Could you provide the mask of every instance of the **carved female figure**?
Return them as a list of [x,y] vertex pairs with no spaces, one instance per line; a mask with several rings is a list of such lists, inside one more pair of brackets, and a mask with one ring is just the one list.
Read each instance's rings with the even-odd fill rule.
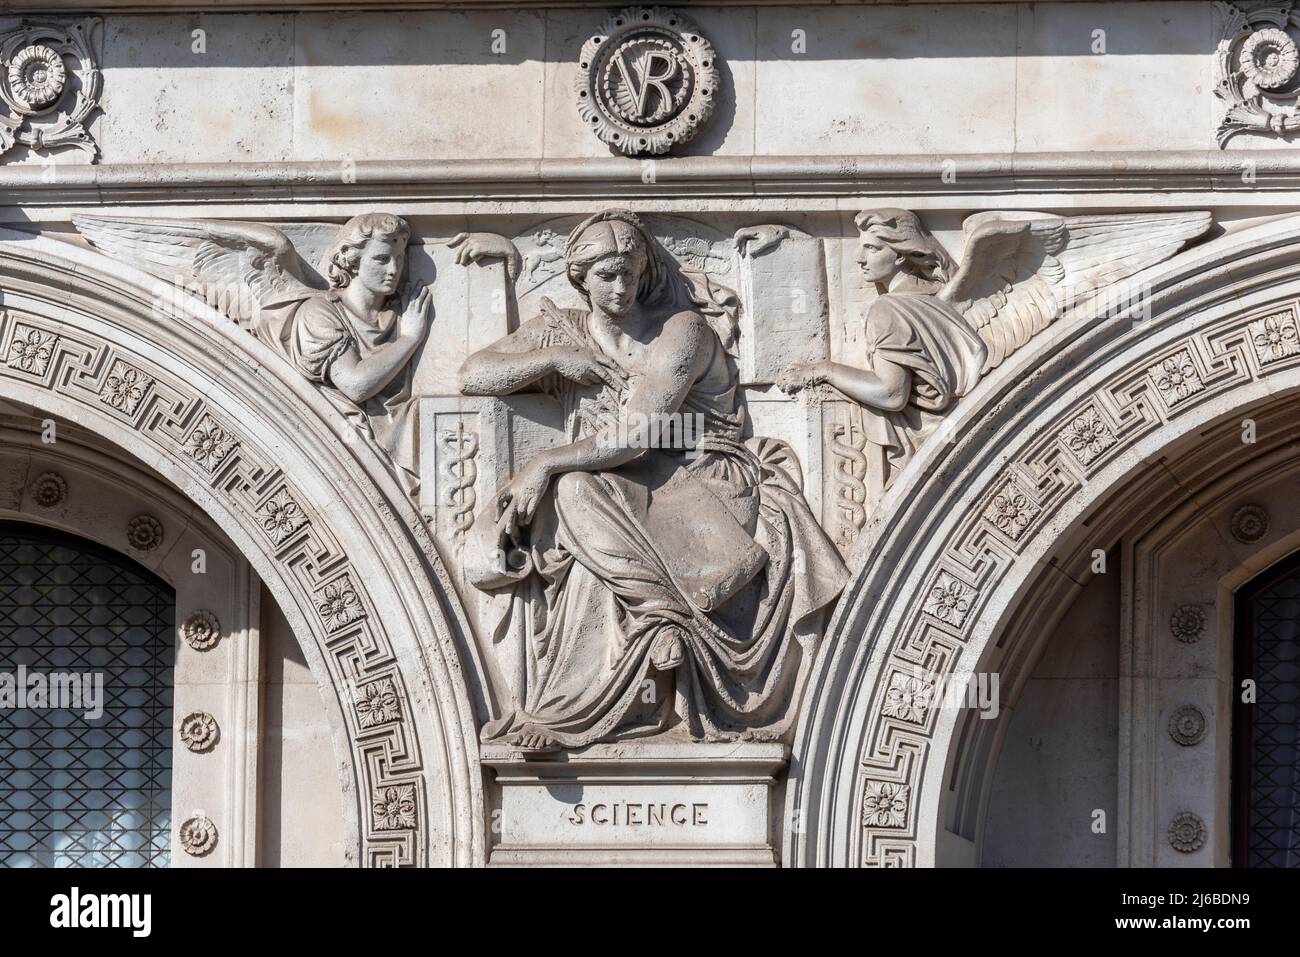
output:
[[869,307],[865,320],[865,340],[869,368],[861,369],[828,360],[794,366],[785,372],[777,384],[790,394],[812,385],[827,383],[878,414],[864,418],[869,440],[883,448],[894,465],[911,454],[935,419],[978,382],[986,359],[986,347],[976,330],[953,305],[936,295],[956,270],[955,262],[912,212],[896,208],[862,212],[854,220],[861,234],[857,261],[864,277],[882,293]]
[[785,372],[778,383],[787,393],[825,382],[876,413],[863,418],[868,440],[885,451],[890,479],[921,443],[939,419],[986,374],[1004,362],[1065,313],[1082,305],[1105,309],[1109,287],[1173,255],[1209,230],[1212,218],[1205,212],[1145,213],[1069,217],[1025,211],[975,213],[964,221],[965,254],[959,266],[913,212],[900,209],[862,211],[855,219],[860,235],[858,261],[864,276],[881,294],[869,307],[865,321],[868,369],[827,361],[796,365]]
[[[589,218],[574,230],[565,249],[566,274],[589,308],[563,311],[545,300],[541,315],[465,362],[461,390],[473,395],[500,395],[539,386],[560,396],[572,441],[534,456],[497,495],[473,526],[477,544],[466,550],[468,575],[481,589],[515,588],[528,606],[525,690],[513,711],[484,728],[484,740],[503,739],[525,749],[553,749],[666,730],[675,712],[692,738],[776,737],[786,729],[822,614],[836,599],[847,577],[843,563],[807,508],[790,451],[772,440],[742,441],[743,411],[737,400],[737,374],[718,334],[695,307],[674,263],[634,215],[612,210]],[[675,424],[657,431],[652,422]]]
[[409,228],[403,219],[385,212],[357,215],[345,224],[326,255],[325,268],[330,289],[278,307],[263,307],[253,326],[258,336],[281,351],[307,379],[320,385],[323,393],[402,467],[413,472],[412,429],[408,420],[411,409],[411,358],[424,340],[429,319],[430,293],[423,284],[408,284],[400,302],[393,301],[404,270]]
[[[426,335],[431,297],[421,284],[409,284],[400,300],[395,298],[405,265],[410,230],[404,219],[388,213],[368,213],[354,217],[341,227],[314,227],[335,231],[318,270],[302,258],[286,231],[268,224],[202,219],[161,220],[95,215],[76,216],[77,227],[98,247],[199,296],[278,351],[352,422],[361,436],[397,466],[398,477],[415,486],[413,430],[410,426],[411,359]],[[302,237],[301,223],[293,232]]]

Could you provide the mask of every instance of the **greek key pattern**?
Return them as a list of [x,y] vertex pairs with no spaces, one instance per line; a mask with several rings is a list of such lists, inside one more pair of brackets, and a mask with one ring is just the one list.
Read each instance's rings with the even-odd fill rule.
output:
[[1186,412],[1225,392],[1300,363],[1296,318],[1300,302],[1292,302],[1220,319],[1135,363],[1058,415],[1053,424],[1034,431],[1041,437],[1021,451],[975,499],[929,572],[920,571],[928,584],[908,612],[873,688],[874,711],[864,740],[855,792],[862,828],[857,857],[865,867],[912,866],[915,862],[918,821],[915,812],[937,712],[925,692],[950,675],[979,622],[983,605],[1017,557],[1074,494],[1125,450]]
[[348,555],[274,460],[234,423],[223,419],[194,388],[113,342],[88,338],[81,332],[47,328],[41,319],[0,311],[1,375],[44,386],[59,395],[124,420],[224,501],[250,536],[266,541],[297,590],[335,687],[343,690],[344,701],[379,700],[372,709],[343,708],[358,774],[363,865],[404,866],[424,864],[427,846],[425,781],[407,692],[388,639],[376,626],[364,580],[352,571]]

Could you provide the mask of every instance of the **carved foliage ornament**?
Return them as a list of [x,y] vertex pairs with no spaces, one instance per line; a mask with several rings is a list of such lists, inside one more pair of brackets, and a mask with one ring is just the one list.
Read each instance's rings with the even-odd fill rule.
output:
[[1226,103],[1227,109],[1216,133],[1221,148],[1239,131],[1287,137],[1300,128],[1300,84],[1297,80],[1300,56],[1296,38],[1300,35],[1300,14],[1281,6],[1245,11],[1230,3],[1222,2],[1217,5],[1224,22],[1224,29],[1216,51],[1217,96]]
[[78,22],[23,21],[18,27],[0,33],[0,98],[4,104],[0,117],[0,157],[21,143],[37,151],[71,147],[87,151],[94,160],[98,155],[98,147],[86,126],[99,108],[101,76],[97,58],[103,20],[88,17]]
[[626,155],[663,154],[694,137],[713,112],[720,80],[716,52],[691,20],[675,10],[658,7],[628,7],[613,16],[582,47],[576,84],[578,111],[584,123],[610,148]]

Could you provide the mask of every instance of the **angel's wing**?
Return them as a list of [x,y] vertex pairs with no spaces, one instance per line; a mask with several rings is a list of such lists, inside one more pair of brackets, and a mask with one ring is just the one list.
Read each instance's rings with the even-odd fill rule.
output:
[[1034,212],[996,212],[975,214],[964,221],[966,240],[962,265],[938,294],[966,316],[989,348],[984,372],[997,366],[1070,307],[1110,285],[1173,256],[1190,241],[1203,235],[1213,223],[1209,212],[1188,212],[1065,217]]
[[185,288],[242,325],[250,323],[260,307],[304,297],[328,285],[297,253],[291,240],[276,227],[252,223],[214,220],[152,219],[76,214],[72,220],[85,239],[113,258],[124,261],[156,277]]

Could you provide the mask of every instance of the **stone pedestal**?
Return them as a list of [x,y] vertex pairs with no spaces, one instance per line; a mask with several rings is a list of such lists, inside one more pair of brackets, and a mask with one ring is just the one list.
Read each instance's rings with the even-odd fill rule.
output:
[[485,745],[481,758],[489,773],[491,865],[610,865],[775,866],[777,862],[777,783],[784,778],[789,748],[777,743],[628,742],[593,746],[580,753],[523,758],[517,750]]

